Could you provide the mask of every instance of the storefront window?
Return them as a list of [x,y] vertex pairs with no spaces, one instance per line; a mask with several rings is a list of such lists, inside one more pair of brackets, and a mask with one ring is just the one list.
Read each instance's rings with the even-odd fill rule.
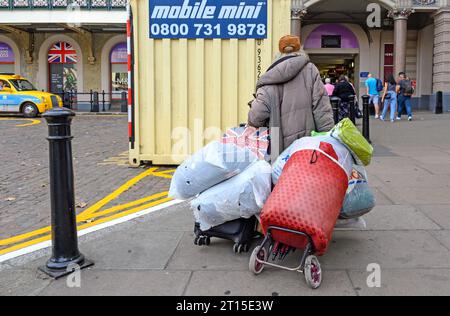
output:
[[58,42],[53,45],[49,51],[48,55],[49,71],[49,90],[54,93],[61,93],[65,91],[77,91],[77,81],[78,81],[76,68],[77,62],[77,55],[75,49],[69,44],[65,42]]
[[0,73],[14,73],[15,71],[15,57],[12,49],[8,44],[0,42]]
[[114,94],[122,92],[127,91],[128,87],[128,69],[127,62],[128,64],[127,43],[120,43],[112,49],[110,58],[111,62],[111,79],[112,77],[111,86],[111,90]]

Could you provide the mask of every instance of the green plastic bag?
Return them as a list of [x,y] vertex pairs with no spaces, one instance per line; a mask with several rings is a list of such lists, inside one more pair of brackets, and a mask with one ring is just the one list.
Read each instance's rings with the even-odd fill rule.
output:
[[311,137],[314,137],[325,136],[329,134],[329,132],[321,132],[313,131],[312,130]]
[[331,132],[331,136],[338,139],[348,147],[355,155],[361,162],[364,166],[368,166],[371,162],[373,155],[374,148],[370,144],[363,136],[356,126],[352,122],[350,119],[346,118],[339,123],[333,128]]

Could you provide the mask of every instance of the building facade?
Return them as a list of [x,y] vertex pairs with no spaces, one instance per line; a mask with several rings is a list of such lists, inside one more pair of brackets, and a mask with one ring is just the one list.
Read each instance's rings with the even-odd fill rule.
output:
[[126,21],[126,0],[0,0],[0,72],[14,73],[19,74],[29,79],[37,88],[57,93],[72,91],[82,99],[82,95],[91,91],[105,91],[108,100],[119,97],[120,93],[127,90],[128,81],[127,70]]
[[404,70],[417,86],[413,104],[415,108],[434,110],[436,102],[436,93],[444,92],[444,110],[450,110],[450,0],[402,0],[398,1],[382,0],[377,1],[345,0],[292,0],[292,33],[301,36],[305,50],[320,69],[323,77],[336,77],[342,74],[349,76],[361,95],[366,93],[365,84],[369,72],[383,80],[390,74],[396,75]]

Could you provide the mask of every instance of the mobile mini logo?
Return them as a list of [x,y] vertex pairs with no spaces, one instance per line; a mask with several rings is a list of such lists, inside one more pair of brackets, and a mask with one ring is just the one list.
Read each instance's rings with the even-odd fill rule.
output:
[[205,20],[212,19],[248,19],[250,20],[259,18],[263,8],[266,4],[266,2],[259,2],[255,5],[249,5],[244,1],[243,1],[236,5],[223,5],[219,6],[213,5],[208,5],[208,0],[196,1],[185,0],[182,5],[156,5],[151,13],[151,19],[201,19]]

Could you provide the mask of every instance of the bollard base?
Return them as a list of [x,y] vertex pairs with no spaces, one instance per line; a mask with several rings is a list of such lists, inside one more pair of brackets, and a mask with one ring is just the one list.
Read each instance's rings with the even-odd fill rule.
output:
[[47,275],[56,280],[69,275],[73,273],[73,272],[77,270],[81,270],[94,266],[94,262],[86,259],[85,260],[83,256],[82,261],[78,260],[80,259],[65,263],[63,267],[57,269],[48,267],[48,264],[40,267],[37,269]]

